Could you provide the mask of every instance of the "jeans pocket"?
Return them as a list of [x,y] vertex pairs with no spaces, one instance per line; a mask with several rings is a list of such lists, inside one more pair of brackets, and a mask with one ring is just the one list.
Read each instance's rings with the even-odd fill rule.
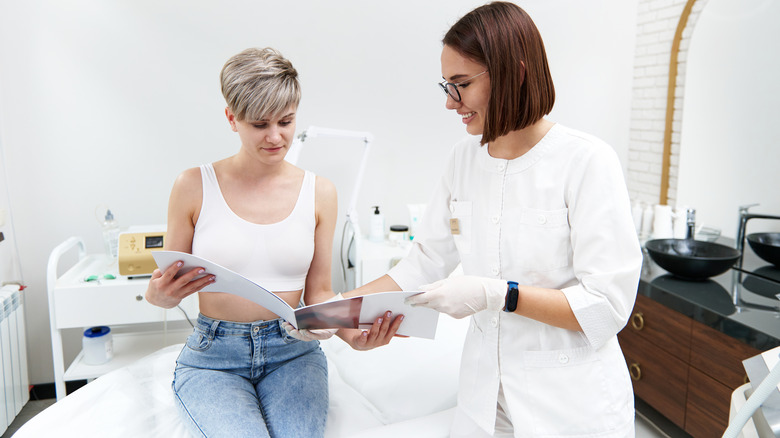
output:
[[282,339],[285,344],[292,344],[297,342],[301,342],[300,340],[295,338],[288,333],[282,326],[280,322],[279,328],[281,336]]
[[190,349],[196,351],[205,351],[209,349],[212,343],[213,339],[209,337],[201,330],[196,328],[188,337],[186,342],[186,346]]

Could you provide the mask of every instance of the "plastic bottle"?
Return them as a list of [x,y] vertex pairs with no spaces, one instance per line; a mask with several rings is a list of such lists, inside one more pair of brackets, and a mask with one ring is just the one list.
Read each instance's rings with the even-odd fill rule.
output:
[[98,326],[85,329],[82,344],[84,356],[83,357],[84,362],[89,365],[99,365],[110,361],[113,357],[113,341],[110,328],[106,326]]
[[374,211],[372,215],[371,214],[370,225],[369,240],[373,241],[380,242],[385,240],[385,235],[384,230],[385,226],[385,222],[383,214],[379,210],[379,206],[373,206]]
[[118,239],[120,230],[119,226],[110,209],[108,209],[105,216],[102,226],[106,254],[111,257],[116,258],[118,254]]

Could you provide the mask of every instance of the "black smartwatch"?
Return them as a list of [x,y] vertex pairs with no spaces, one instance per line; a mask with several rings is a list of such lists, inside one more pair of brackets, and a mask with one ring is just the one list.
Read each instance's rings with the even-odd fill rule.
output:
[[518,290],[518,283],[513,281],[507,281],[507,292],[505,298],[505,306],[503,310],[506,312],[513,312],[517,309],[519,291]]

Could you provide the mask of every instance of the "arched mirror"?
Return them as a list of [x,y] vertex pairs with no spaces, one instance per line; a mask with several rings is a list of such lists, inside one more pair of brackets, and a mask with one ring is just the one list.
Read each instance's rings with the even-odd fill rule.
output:
[[[724,236],[735,237],[739,205],[761,204],[750,211],[780,215],[780,97],[780,1],[774,0],[709,0],[704,7],[692,33],[687,58],[680,143],[679,174],[676,203],[696,208],[699,224],[720,228]],[[748,225],[751,231],[780,231],[780,221],[764,221]]]

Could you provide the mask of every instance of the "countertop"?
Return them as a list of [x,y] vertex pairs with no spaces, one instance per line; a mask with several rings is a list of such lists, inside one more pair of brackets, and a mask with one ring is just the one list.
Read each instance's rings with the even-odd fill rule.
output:
[[[772,290],[776,287],[775,293],[780,292],[780,280],[775,284],[732,268],[725,273],[704,281],[691,281],[680,279],[668,273],[653,262],[644,250],[644,263],[638,293],[704,324],[762,351],[780,346],[780,300],[771,297],[772,293],[759,294],[747,289],[743,284],[749,284],[754,291],[761,291],[755,285],[766,285],[766,289]],[[743,269],[756,272],[760,269],[778,271],[754,255],[748,246],[744,252]],[[718,243],[734,247],[733,242],[719,240]],[[734,300],[735,284],[739,300]],[[776,309],[778,310],[765,310],[761,308]]]

